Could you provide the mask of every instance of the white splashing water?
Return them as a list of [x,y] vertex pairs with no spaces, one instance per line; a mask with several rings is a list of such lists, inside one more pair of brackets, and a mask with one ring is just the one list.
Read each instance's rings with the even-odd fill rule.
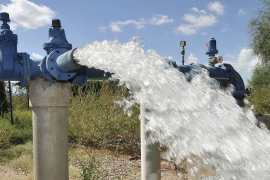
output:
[[230,94],[219,89],[219,85],[215,80],[211,79],[205,71],[198,69],[201,73],[193,76],[192,82],[187,82],[184,74],[173,68],[164,68],[168,67],[166,58],[158,54],[153,49],[146,52],[140,47],[138,42],[139,38],[135,37],[128,42],[124,44],[119,43],[117,39],[112,41],[95,42],[79,48],[74,52],[74,58],[77,59],[79,64],[97,68],[114,73],[113,77],[120,80],[121,83],[126,85],[133,93],[133,101],[124,101],[127,107],[132,106],[134,102],[144,104],[144,107],[150,110],[145,115],[149,122],[146,128],[152,132],[151,142],[159,141],[162,146],[167,146],[169,149],[167,157],[172,158],[179,162],[184,157],[194,154],[204,158],[204,163],[198,162],[191,170],[191,174],[196,174],[198,168],[211,165],[216,169],[217,175],[211,179],[233,179],[266,180],[270,179],[270,136],[267,130],[256,127],[256,120],[251,110],[247,109],[244,110],[237,105],[234,98]]

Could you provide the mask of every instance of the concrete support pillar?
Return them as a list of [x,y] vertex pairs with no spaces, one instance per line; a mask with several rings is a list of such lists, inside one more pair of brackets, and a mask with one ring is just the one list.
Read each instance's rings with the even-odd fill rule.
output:
[[70,93],[71,83],[52,83],[42,78],[36,80],[32,80],[30,83],[29,92],[30,104],[32,107],[33,133],[33,146],[34,168],[34,180],[69,180],[68,161],[68,107],[70,104]]
[[144,108],[142,104],[141,104],[140,108],[141,118],[141,165],[141,179],[144,180],[160,180],[161,178],[161,173],[160,164],[161,166],[160,156],[159,143],[151,144],[146,144],[145,142],[149,136],[151,132],[145,132],[145,124],[146,126],[148,120],[144,117],[144,113],[148,110]]

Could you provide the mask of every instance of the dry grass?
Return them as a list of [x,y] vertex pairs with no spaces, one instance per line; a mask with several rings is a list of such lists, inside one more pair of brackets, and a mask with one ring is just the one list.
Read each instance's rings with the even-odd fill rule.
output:
[[23,145],[11,146],[10,148],[6,149],[0,151],[1,162],[0,167],[1,176],[1,180],[11,180],[9,179],[16,180],[33,180],[33,159],[32,155],[33,151],[33,147],[32,142],[29,142]]
[[[130,117],[123,113],[123,109],[114,101],[121,100],[128,95],[128,91],[126,88],[117,86],[114,82],[103,81],[99,82],[93,83],[83,87],[76,88],[76,95],[71,98],[72,103],[69,109],[69,142],[82,145],[103,148],[116,149],[120,146],[114,144],[120,144],[127,148],[117,149],[124,153],[133,153],[140,150],[138,142],[140,131],[139,121],[138,117],[139,113],[139,109],[136,107],[132,108],[134,114]],[[127,143],[132,141],[132,147]],[[138,143],[134,143],[135,140]]]

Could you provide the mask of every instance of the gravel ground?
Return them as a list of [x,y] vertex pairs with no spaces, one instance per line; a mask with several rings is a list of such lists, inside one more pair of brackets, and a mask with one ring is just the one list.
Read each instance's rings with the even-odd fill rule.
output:
[[[129,156],[121,156],[117,157],[108,155],[110,156],[100,157],[96,157],[96,160],[99,162],[103,177],[99,179],[103,179],[110,180],[116,179],[137,180],[141,180],[141,163],[140,158],[133,158]],[[162,159],[161,164],[161,179],[164,180],[186,180],[186,173],[182,173],[178,170],[174,170],[174,165],[170,162]],[[76,160],[70,163],[74,166],[80,168],[80,162]]]
[[[140,157],[133,157],[130,155],[120,155],[114,152],[107,150],[93,149],[95,148],[76,147],[78,148],[70,148],[69,159],[69,170],[70,180],[82,180],[79,175],[82,173],[82,169],[81,164],[78,160],[82,160],[85,162],[92,162],[94,157],[95,164],[98,164],[98,168],[102,176],[102,177],[98,179],[111,180],[119,179],[134,180],[141,180],[141,164]],[[30,170],[31,174],[26,174],[19,169],[14,169],[11,165],[8,164],[0,166],[0,180],[33,180],[33,170]],[[161,164],[161,174],[162,180],[186,180],[187,178],[186,172],[181,169],[175,170],[173,163],[162,159]]]

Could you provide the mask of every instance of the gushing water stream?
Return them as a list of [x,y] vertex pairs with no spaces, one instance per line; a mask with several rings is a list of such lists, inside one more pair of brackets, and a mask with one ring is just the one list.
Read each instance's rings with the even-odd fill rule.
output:
[[111,41],[95,42],[79,48],[74,52],[74,59],[77,59],[79,64],[100,69],[114,73],[113,78],[119,79],[121,84],[125,84],[132,91],[131,98],[123,100],[122,103],[127,109],[136,103],[144,104],[145,108],[149,109],[145,115],[149,122],[146,128],[153,133],[148,143],[159,141],[162,146],[168,147],[167,158],[172,158],[179,162],[184,157],[195,154],[203,158],[204,162],[197,162],[196,166],[190,168],[191,174],[196,174],[198,168],[211,165],[215,168],[217,175],[211,179],[231,179],[266,180],[270,179],[270,136],[268,131],[264,128],[261,129],[256,126],[256,119],[250,109],[243,109],[236,104],[235,100],[230,93],[231,88],[225,91],[219,89],[219,84],[208,76],[207,72],[201,69],[196,69],[191,82],[187,82],[184,74],[173,68],[168,68],[167,59],[152,50],[145,52],[140,46],[139,40],[136,36],[128,42],[124,44],[119,43],[118,40]]

